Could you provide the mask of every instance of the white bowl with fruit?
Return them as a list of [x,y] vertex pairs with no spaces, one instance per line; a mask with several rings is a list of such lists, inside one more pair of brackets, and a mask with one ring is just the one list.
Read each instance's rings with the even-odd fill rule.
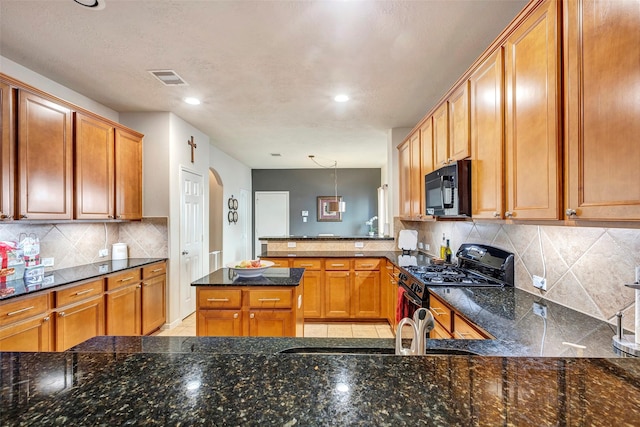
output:
[[257,260],[247,260],[237,261],[226,264],[226,268],[227,267],[240,277],[256,277],[260,276],[269,268],[275,264],[271,261],[261,260]]

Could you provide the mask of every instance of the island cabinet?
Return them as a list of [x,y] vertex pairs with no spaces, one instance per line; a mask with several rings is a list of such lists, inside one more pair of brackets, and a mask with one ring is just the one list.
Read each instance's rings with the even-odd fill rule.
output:
[[72,220],[73,178],[73,147],[72,112],[70,108],[51,98],[20,89],[19,94],[18,133],[18,181],[19,219],[43,219]]
[[86,340],[105,333],[105,305],[103,296],[104,288],[104,279],[99,279],[82,284],[55,290],[54,293],[55,308],[52,313],[55,323],[55,351],[64,351]]
[[298,312],[302,310],[302,295],[300,286],[290,287],[229,287],[219,288],[198,286],[197,291],[197,323],[196,327],[198,336],[237,336],[294,337],[303,333],[296,328]]
[[357,318],[381,318],[381,293],[380,268],[381,260],[374,258],[356,258],[354,261],[354,271],[352,297],[352,317]]
[[49,294],[41,294],[8,301],[0,305],[0,351],[53,351],[54,347],[53,338],[53,326],[51,321],[50,312],[51,303]]
[[357,258],[351,259],[347,258],[341,259],[325,259],[325,309],[323,318],[339,319],[366,318],[376,319],[381,317],[381,295],[380,266],[381,260],[377,258]]
[[351,260],[348,258],[341,259],[336,257],[335,259],[325,259],[325,288],[324,292],[325,304],[324,318],[351,318],[351,273],[350,264]]
[[13,219],[14,213],[14,208],[15,162],[14,155],[15,149],[13,144],[15,132],[13,118],[15,117],[13,109],[14,105],[12,89],[9,84],[0,81],[0,177],[0,221],[9,220]]
[[504,181],[505,177],[504,164],[504,142],[503,131],[504,127],[503,88],[504,82],[503,59],[503,49],[499,48],[474,70],[469,79],[470,85],[470,125],[471,155],[473,162],[471,170],[472,182],[472,218],[493,218],[500,219],[504,218]]
[[106,334],[111,335],[134,336],[141,335],[141,295],[142,297],[141,274],[140,269],[132,269],[124,272],[112,275],[107,277],[106,292],[105,296],[106,302]]
[[594,1],[576,0],[564,2],[565,26],[565,65],[564,70],[565,94],[565,140],[567,189],[566,216],[573,219],[600,220],[640,220],[640,144],[637,139],[640,132],[638,85],[640,78],[640,31],[640,9],[635,1]]
[[505,163],[506,171],[506,217],[514,219],[561,219],[560,211],[562,207],[561,140],[560,70],[558,9],[562,3],[554,0],[548,0],[543,2],[515,28],[504,43],[505,57],[505,127],[506,149]]

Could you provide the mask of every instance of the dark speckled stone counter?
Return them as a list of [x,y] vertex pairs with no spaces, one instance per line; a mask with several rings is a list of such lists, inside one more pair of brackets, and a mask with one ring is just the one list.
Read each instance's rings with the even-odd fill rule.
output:
[[308,236],[300,235],[296,236],[292,236],[278,237],[261,237],[257,240],[264,241],[324,241],[328,240],[343,241],[372,240],[389,241],[393,241],[394,237],[390,236],[382,237],[365,235],[367,236],[340,236],[336,235]]
[[298,286],[302,278],[304,272],[304,268],[268,268],[262,275],[255,277],[240,277],[228,268],[222,268],[203,277],[191,283],[192,286]]

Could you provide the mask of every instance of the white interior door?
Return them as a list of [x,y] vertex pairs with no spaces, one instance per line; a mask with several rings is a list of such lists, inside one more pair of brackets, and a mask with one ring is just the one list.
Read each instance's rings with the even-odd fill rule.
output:
[[190,286],[192,282],[202,277],[203,265],[203,208],[204,204],[203,177],[182,169],[181,174],[181,201],[180,232],[180,248],[181,252],[180,265],[180,315],[183,319],[195,311],[195,302],[196,298],[195,287]]
[[249,259],[251,255],[250,232],[250,226],[249,215],[250,213],[248,199],[250,198],[250,194],[248,190],[240,189],[239,198],[239,207],[240,211],[239,213],[241,232],[242,249],[241,250],[242,255],[240,259]]
[[259,237],[277,237],[289,235],[289,191],[271,192],[260,192],[256,191],[254,204],[255,212],[255,235],[254,258],[261,253]]

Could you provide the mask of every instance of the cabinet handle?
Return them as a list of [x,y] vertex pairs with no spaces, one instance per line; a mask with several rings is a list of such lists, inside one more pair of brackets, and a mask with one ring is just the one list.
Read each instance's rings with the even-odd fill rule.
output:
[[342,264],[331,264],[332,267],[342,267],[344,266],[343,262]]
[[251,313],[250,316],[251,319],[255,318],[255,314],[253,313]]
[[455,331],[455,335],[456,334],[462,339],[466,339],[467,336],[474,336],[470,333],[466,333]]
[[34,306],[30,306],[22,309],[7,313],[7,316],[11,316],[19,314],[30,310],[35,308]]
[[566,215],[569,217],[577,216],[577,214],[576,210],[572,209],[568,208],[570,209],[566,209]]
[[314,265],[310,263],[311,264],[300,264],[301,267],[311,267]]
[[27,217],[29,216],[21,214],[20,217],[20,218],[25,219],[29,218]]
[[5,214],[0,212],[0,219],[7,219],[8,217],[9,216]]
[[505,214],[505,216],[509,218],[513,217],[513,212],[509,211],[506,211]]
[[108,215],[108,219],[114,219],[114,216],[112,215]]
[[430,309],[436,316],[445,315],[446,313],[447,312],[437,307],[430,307]]
[[129,277],[118,280],[118,282],[124,282],[129,281],[134,279],[134,277],[132,276],[130,277]]
[[58,315],[59,317],[63,317],[67,314],[63,311],[61,313],[60,311]]
[[121,218],[121,215],[117,215],[116,218],[119,219]]
[[88,293],[92,292],[94,289],[92,288],[90,289],[76,292],[74,295],[78,296]]
[[258,301],[261,302],[278,302],[282,299],[278,298],[259,298]]
[[137,285],[136,288],[139,289],[141,288],[141,285]]
[[297,308],[300,309],[302,306],[302,295],[299,295],[298,298],[298,304]]
[[239,315],[238,313],[234,313],[233,318],[236,319],[240,316]]
[[375,265],[371,264],[362,264],[358,267],[363,268],[367,268],[372,267]]
[[209,298],[208,297],[207,302],[229,302],[229,298]]
[[150,272],[154,273],[159,272],[164,270],[161,268],[157,269],[155,269]]

